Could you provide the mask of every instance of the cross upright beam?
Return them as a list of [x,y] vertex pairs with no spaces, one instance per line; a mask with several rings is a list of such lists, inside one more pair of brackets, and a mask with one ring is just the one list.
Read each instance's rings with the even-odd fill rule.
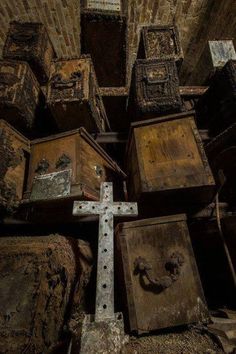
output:
[[113,202],[113,187],[111,182],[106,182],[101,184],[100,197],[100,202],[80,201],[74,201],[73,215],[99,215],[99,226],[98,249],[97,274],[96,300],[95,315],[95,322],[100,322],[106,320],[115,320],[114,305],[114,236],[113,238],[114,230],[113,222],[114,220],[114,216],[138,216],[137,203],[119,202]]

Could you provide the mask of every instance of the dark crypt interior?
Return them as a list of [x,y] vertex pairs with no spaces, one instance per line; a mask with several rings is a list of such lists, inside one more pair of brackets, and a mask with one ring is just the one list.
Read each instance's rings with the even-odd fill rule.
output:
[[0,354],[201,354],[236,353],[236,156],[236,0],[0,0],[0,285]]

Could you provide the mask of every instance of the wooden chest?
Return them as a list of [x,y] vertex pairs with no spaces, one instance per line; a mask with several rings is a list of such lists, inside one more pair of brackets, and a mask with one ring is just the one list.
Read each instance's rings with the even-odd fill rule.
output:
[[209,203],[214,194],[215,184],[204,150],[203,145],[194,120],[195,116],[194,112],[189,112],[180,114],[167,116],[131,124],[131,129],[126,157],[128,176],[128,191],[130,200],[140,200],[140,211],[144,208],[150,208],[149,212],[163,212],[165,206],[169,213],[172,207],[174,212],[183,206],[188,208],[200,203]]
[[199,100],[197,105],[198,115],[198,123],[200,127],[205,127],[209,128],[212,134],[215,135],[221,132],[236,121],[236,60],[230,60],[223,68],[215,73],[210,82],[209,88],[203,96]]
[[42,94],[38,83],[28,64],[24,62],[2,60],[4,61],[0,61],[0,118],[6,120],[24,134],[29,135],[35,130],[37,113],[41,99]]
[[82,0],[81,23],[81,47],[82,53],[89,54],[91,55],[100,87],[110,87],[125,86],[127,78],[126,68],[127,60],[127,23],[125,5],[125,1],[119,0],[106,1],[100,0]]
[[234,46],[233,40],[214,40],[212,41],[208,41],[198,62],[190,78],[191,83],[195,85],[204,85],[204,84],[208,85],[212,76],[226,64],[230,59],[236,60],[236,54]]
[[155,60],[137,60],[134,67],[132,82],[131,96],[129,104],[129,110],[134,120],[156,117],[158,114],[180,112],[182,105],[179,89],[179,83],[175,60],[168,60],[162,61],[154,59]]
[[47,33],[46,29],[42,23],[29,23],[11,22],[3,50],[3,58],[10,59],[18,60],[27,61],[35,75],[41,84],[45,83],[49,79],[51,61],[55,57],[55,53],[51,42]]
[[0,296],[0,353],[47,353],[57,346],[61,339],[63,328],[65,324],[69,301],[73,299],[73,292],[76,281],[80,282],[81,276],[81,271],[78,260],[78,246],[77,241],[57,235],[52,235],[48,236],[8,237],[0,237],[0,285],[1,289]]
[[183,59],[183,53],[180,42],[178,30],[176,26],[144,26],[141,31],[139,52],[138,53],[138,58],[143,59],[159,59],[163,60],[174,59],[179,67]]
[[166,217],[154,218],[119,224],[116,230],[116,240],[118,251],[122,265],[127,301],[130,329],[139,333],[147,332],[158,329],[182,325],[206,320],[208,316],[207,309],[189,236],[185,215],[179,215]]
[[47,102],[55,119],[59,129],[62,131],[78,128],[83,125],[89,132],[100,132],[105,130],[109,124],[108,123],[102,99],[100,95],[92,62],[90,56],[85,56],[78,59],[66,60],[54,62],[51,69],[50,79],[47,90]]
[[[72,217],[72,206],[74,200],[99,200],[100,194],[100,186],[101,182],[110,181],[114,182],[114,189],[116,196],[122,194],[123,180],[126,176],[118,166],[92,138],[83,127],[79,129],[66,133],[64,133],[42,139],[35,140],[31,142],[31,156],[29,166],[29,174],[27,184],[27,190],[24,196],[24,203],[33,204],[36,210],[39,204],[39,211],[43,213],[47,213],[47,207],[52,209],[55,215],[60,215],[54,210],[62,208],[63,216],[64,220],[68,210],[68,217]],[[44,209],[40,206],[44,201]]]
[[0,120],[0,154],[1,158],[0,175],[0,211],[13,211],[17,207],[23,196],[23,192],[25,187],[26,179],[26,173],[29,160],[30,146],[29,141],[6,122],[4,120]]

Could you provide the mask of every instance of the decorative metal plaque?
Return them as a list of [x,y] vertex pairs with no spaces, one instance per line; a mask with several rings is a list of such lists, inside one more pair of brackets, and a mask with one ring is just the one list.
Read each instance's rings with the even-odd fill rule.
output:
[[209,45],[212,58],[213,66],[216,67],[220,67],[225,66],[223,65],[227,63],[227,61],[231,59],[236,60],[236,54],[233,42],[232,40],[219,40],[217,41],[209,41]]
[[30,200],[45,200],[63,197],[70,196],[72,169],[52,173],[38,176],[37,175],[34,179],[31,193]]
[[121,11],[121,0],[87,0],[87,8],[89,9],[93,9],[107,11]]

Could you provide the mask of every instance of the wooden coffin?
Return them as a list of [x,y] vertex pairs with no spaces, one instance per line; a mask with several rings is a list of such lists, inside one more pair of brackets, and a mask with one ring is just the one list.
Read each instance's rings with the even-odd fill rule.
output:
[[13,212],[18,205],[21,200],[23,196],[23,192],[26,186],[26,173],[29,160],[30,148],[30,144],[28,140],[5,121],[0,119],[0,154],[1,158],[0,177],[0,212],[6,211]]
[[14,21],[10,23],[9,29],[3,50],[3,58],[8,59],[27,61],[38,80],[42,84],[46,82],[49,78],[51,61],[55,56],[55,52],[53,48],[52,44],[48,35],[46,29],[42,23],[22,23]]
[[209,84],[211,77],[227,63],[230,59],[236,60],[236,54],[233,42],[233,40],[214,40],[212,41],[208,41],[198,62],[190,78],[191,83],[195,85],[200,85]]
[[42,97],[42,93],[39,85],[34,75],[29,66],[26,62],[13,61],[9,60],[2,60],[0,63],[0,118],[6,120],[22,133],[26,135],[32,135],[39,123],[37,122],[38,118],[38,112]]
[[159,59],[163,60],[174,59],[179,67],[181,65],[183,58],[183,53],[180,42],[178,30],[176,26],[146,26],[142,28],[140,36],[140,45],[138,53],[138,58],[143,59]]
[[47,93],[47,102],[56,121],[58,128],[62,131],[66,131],[84,126],[89,132],[100,132],[105,130],[109,124],[108,123],[104,107],[97,84],[92,62],[90,56],[84,56],[79,59],[65,60],[57,61],[53,63],[51,70],[50,80],[48,84]]
[[99,87],[110,87],[125,86],[127,77],[126,69],[127,59],[127,51],[126,47],[127,37],[127,25],[125,5],[125,1],[119,0],[106,1],[96,0],[82,0],[81,23],[81,49],[82,53],[91,55],[98,81]]
[[119,224],[116,230],[116,242],[121,261],[127,302],[130,330],[141,333],[164,328],[204,321],[208,318],[208,313],[189,236],[185,215],[180,214],[172,216],[147,219]]
[[235,186],[236,170],[236,148],[235,144],[236,138],[236,123],[235,123],[212,139],[205,146],[205,150],[208,157],[209,162],[217,184],[217,187],[220,192],[219,197],[220,200],[230,203],[231,205],[235,205],[236,199],[236,190]]
[[[72,206],[74,200],[99,200],[100,196],[100,183],[111,180],[114,184],[114,189],[116,197],[122,193],[123,184],[123,180],[126,176],[118,166],[93,139],[84,128],[80,129],[32,141],[31,144],[31,156],[29,166],[29,172],[27,184],[27,190],[24,196],[24,204],[32,204],[36,214],[37,204],[40,213],[44,214],[48,212],[46,208],[51,208],[57,218],[61,207],[63,220],[67,217],[72,217]],[[43,202],[45,207],[40,206]]]
[[131,125],[131,129],[127,151],[126,161],[128,176],[128,192],[130,200],[136,200],[140,201],[140,211],[146,207],[149,213],[157,212],[162,212],[166,206],[168,213],[173,207],[173,211],[179,210],[182,206],[190,208],[196,204],[209,203],[214,195],[215,183],[204,150],[203,145],[194,120],[195,116],[195,112],[189,112],[133,123]]
[[134,67],[134,73],[133,71],[131,94],[129,105],[129,111],[133,119],[136,120],[155,117],[160,114],[180,112],[181,111],[182,103],[179,90],[179,83],[175,60],[168,60],[164,61],[153,59],[155,60],[137,60]]
[[[189,229],[193,247],[205,295],[208,306],[212,309],[227,308],[235,308],[236,286],[235,288],[234,280],[224,248],[223,242],[219,232],[216,219],[211,219],[208,217],[201,220],[192,220],[189,224]],[[230,248],[230,242],[227,241],[228,236],[224,231],[224,237],[227,242],[230,252],[234,250],[235,244],[232,243]],[[234,237],[231,230],[230,236],[232,241]],[[223,228],[224,219],[222,219],[222,226]]]
[[236,122],[236,60],[230,60],[221,70],[217,71],[210,81],[210,85],[208,89],[204,95],[200,98],[196,107],[198,114],[198,127],[205,127],[209,128],[212,134],[215,135],[221,132],[232,124]]
[[77,240],[69,239],[59,235],[51,235],[49,236],[5,237],[0,237],[0,285],[1,289],[0,296],[0,353],[48,353],[55,348],[62,339],[63,327],[68,317],[68,308],[69,302],[73,300],[74,285],[83,283],[85,276],[78,260],[81,258]]

